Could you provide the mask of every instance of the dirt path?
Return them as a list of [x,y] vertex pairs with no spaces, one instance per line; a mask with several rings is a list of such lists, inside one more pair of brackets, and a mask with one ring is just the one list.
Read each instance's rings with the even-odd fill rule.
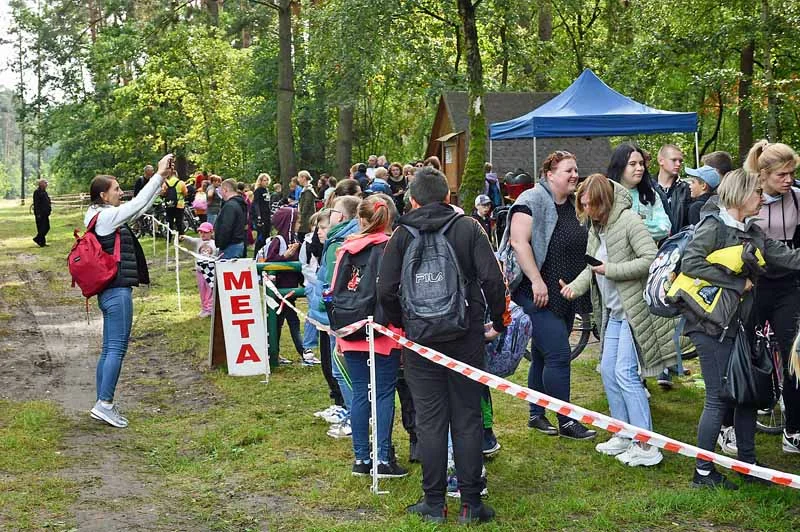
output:
[[[51,293],[51,279],[67,287],[67,278],[53,279],[54,273],[35,269],[35,256],[23,255],[15,260],[16,270],[0,274],[0,284],[24,284],[27,296],[10,301],[0,296],[0,312],[13,317],[4,324],[4,334],[0,335],[0,397],[16,400],[46,399],[59,403],[73,423],[73,428],[67,438],[65,453],[74,458],[75,465],[61,474],[80,485],[78,498],[71,511],[78,529],[90,531],[127,530],[202,529],[197,524],[178,516],[170,518],[165,502],[156,502],[162,486],[154,485],[141,460],[134,460],[124,448],[125,430],[114,429],[89,417],[88,412],[95,400],[94,374],[97,356],[102,345],[102,318],[94,299],[89,304],[90,324],[78,298],[71,298],[69,305],[58,304],[64,294]],[[202,378],[188,363],[160,364],[151,347],[159,344],[159,338],[147,337],[133,343],[126,358],[116,398],[123,409],[146,409],[147,388],[129,385],[131,380],[148,375],[163,377],[171,382],[192,383]],[[180,403],[191,403],[195,397],[181,397]],[[198,397],[199,402],[207,404],[209,397]]]

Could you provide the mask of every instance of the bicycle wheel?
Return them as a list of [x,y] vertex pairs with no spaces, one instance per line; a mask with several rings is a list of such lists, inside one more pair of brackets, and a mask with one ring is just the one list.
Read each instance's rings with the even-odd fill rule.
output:
[[785,409],[782,396],[777,404],[772,409],[766,410],[758,410],[757,414],[756,427],[757,431],[768,434],[782,434],[785,424]]
[[[580,314],[576,315],[573,325],[572,333],[570,336],[571,360],[573,360],[579,356],[587,345],[590,335],[596,329],[592,323],[591,314]],[[596,331],[594,336],[597,336]]]

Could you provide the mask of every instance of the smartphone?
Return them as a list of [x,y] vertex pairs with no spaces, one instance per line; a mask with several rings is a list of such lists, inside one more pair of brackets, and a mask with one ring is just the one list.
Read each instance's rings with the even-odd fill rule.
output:
[[603,262],[592,256],[588,254],[585,254],[585,262],[590,265],[593,266],[599,266],[603,264]]

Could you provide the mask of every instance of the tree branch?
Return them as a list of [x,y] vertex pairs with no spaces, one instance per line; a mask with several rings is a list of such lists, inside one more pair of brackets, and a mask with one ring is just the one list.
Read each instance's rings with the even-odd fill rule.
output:
[[258,0],[248,0],[249,2],[264,6],[269,7],[275,10],[279,10],[279,6],[275,3],[273,2],[269,2]]

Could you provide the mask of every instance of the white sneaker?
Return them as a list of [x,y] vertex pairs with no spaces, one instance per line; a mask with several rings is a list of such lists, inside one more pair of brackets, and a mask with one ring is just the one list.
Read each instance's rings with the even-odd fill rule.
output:
[[615,435],[609,440],[595,446],[596,451],[609,456],[616,456],[627,451],[631,444],[631,439],[626,438]]
[[112,404],[110,407],[105,406],[98,400],[90,412],[91,417],[105,422],[117,428],[124,428],[128,426],[128,420],[120,414],[116,406]]
[[333,438],[337,439],[344,438],[348,438],[352,436],[352,430],[349,422],[346,421],[340,424],[335,424],[331,426],[327,432],[327,435]]
[[631,467],[642,466],[655,466],[663,460],[663,456],[658,448],[653,446],[646,450],[643,449],[637,442],[631,445],[628,450],[616,457],[621,462]]
[[333,413],[336,408],[337,408],[336,405],[331,405],[325,409],[314,413],[313,416],[319,418],[324,418],[329,415]]
[[318,365],[322,364],[320,360],[314,356],[313,352],[309,350],[304,352],[302,356],[302,366],[309,367]]
[[789,434],[784,429],[782,439],[782,448],[783,452],[787,453],[796,454],[800,453],[800,433]]
[[718,435],[717,442],[724,454],[731,456],[737,456],[738,454],[735,431],[733,426],[729,427],[723,427]]
[[336,407],[333,411],[326,415],[322,417],[325,421],[331,424],[339,424],[346,420],[348,416],[348,411],[341,407]]

